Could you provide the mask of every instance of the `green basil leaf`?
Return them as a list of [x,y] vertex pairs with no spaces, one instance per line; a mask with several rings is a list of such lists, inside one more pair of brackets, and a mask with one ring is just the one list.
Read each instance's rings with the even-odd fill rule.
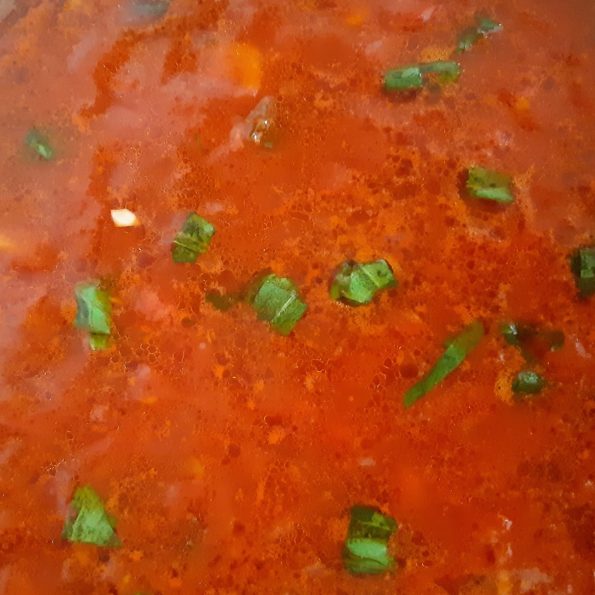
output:
[[345,568],[355,574],[376,574],[386,572],[394,567],[395,562],[388,550],[388,542],[391,536],[397,529],[397,524],[393,518],[372,507],[358,505],[351,508],[351,517],[343,552],[343,563]]
[[75,293],[77,304],[77,313],[75,324],[80,328],[85,329],[94,334],[102,334],[107,335],[111,334],[111,322],[110,318],[111,310],[111,305],[108,294],[100,288],[97,282],[79,284],[75,288]]
[[391,570],[395,566],[395,561],[388,551],[388,546],[386,542],[372,539],[356,539],[347,540],[343,552],[343,563],[345,568],[354,574],[379,574]]
[[487,37],[491,34],[502,30],[502,25],[494,21],[488,17],[480,16],[476,18],[476,23],[475,25],[464,30],[460,36],[457,46],[457,52],[462,53],[470,50],[476,42],[483,38]]
[[273,274],[268,274],[260,281],[254,294],[249,301],[260,319],[266,321],[278,332],[283,335],[288,335],[306,312],[307,306],[300,298],[296,287],[290,279],[277,276]]
[[512,203],[515,200],[511,190],[511,178],[504,174],[481,167],[470,167],[468,171],[466,185],[467,190],[472,197],[489,200],[504,204]]
[[365,537],[379,539],[388,539],[397,528],[397,523],[392,517],[385,515],[379,510],[373,507],[360,505],[356,505],[351,508],[351,514],[350,523],[348,531],[349,538],[360,537]]
[[68,541],[92,544],[102,547],[118,547],[121,543],[115,532],[116,522],[114,518],[106,512],[100,497],[91,486],[83,486],[76,489],[71,505],[71,513],[65,522],[62,537]]
[[40,158],[47,161],[51,160],[54,156],[54,151],[47,137],[38,130],[33,127],[28,133],[25,139],[25,144]]
[[521,370],[513,380],[512,385],[513,392],[519,395],[533,395],[539,393],[547,385],[545,380],[539,373],[529,370]]
[[575,278],[575,283],[581,297],[586,298],[595,294],[595,246],[587,246],[576,249],[570,258],[571,270]]
[[404,406],[409,407],[435,387],[445,378],[461,365],[466,358],[477,346],[484,335],[484,328],[481,322],[475,321],[463,329],[463,331],[450,340],[446,342],[444,352],[431,369],[422,379],[409,389],[406,392],[404,396]]
[[330,289],[330,295],[332,299],[342,301],[352,306],[356,306],[370,303],[378,292],[383,290],[396,287],[398,283],[390,265],[386,260],[381,259],[367,263],[358,263],[354,261],[344,262],[340,267],[332,282]]
[[389,559],[391,564],[393,561],[389,555],[386,541],[370,538],[349,538],[347,548],[350,555],[357,559],[357,558],[364,559],[376,562],[380,562],[380,566],[386,566]]
[[386,91],[393,92],[399,92],[417,90],[421,88],[430,81],[435,80],[441,84],[445,84],[457,81],[460,75],[461,70],[458,63],[451,61],[436,61],[434,62],[415,64],[388,70],[384,76],[384,87]]
[[384,79],[384,88],[388,91],[408,91],[422,88],[424,83],[422,73],[419,66],[413,65],[400,68],[388,70],[385,74]]
[[191,213],[187,218],[181,231],[177,233],[173,241],[172,248],[172,257],[175,263],[194,263],[199,255],[207,251],[209,245],[212,238],[215,233],[215,229],[213,225],[195,213]]
[[89,331],[89,341],[90,345],[93,350],[101,350],[107,348],[109,341],[109,335],[111,335],[111,304],[108,293],[101,289],[98,282],[78,284],[75,288],[75,295],[77,306],[77,312],[75,322],[76,327]]

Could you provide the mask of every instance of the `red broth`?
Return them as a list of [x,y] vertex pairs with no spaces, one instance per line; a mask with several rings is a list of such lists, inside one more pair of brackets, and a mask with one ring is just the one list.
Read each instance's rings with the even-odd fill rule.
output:
[[[579,298],[568,259],[576,247],[593,245],[595,224],[595,36],[595,4],[589,0],[501,0],[481,6],[469,1],[172,0],[169,7],[149,2],[0,0],[0,470],[0,594],[261,594],[439,594],[592,593],[595,556],[594,464],[595,354],[594,298]],[[387,546],[395,565],[377,576],[353,576],[342,562],[351,506],[373,506],[399,523]],[[293,280],[308,310],[289,336],[278,335],[240,296],[256,273],[266,269]],[[400,283],[357,309],[329,298],[329,283],[340,262],[383,259],[391,264]],[[515,399],[511,379],[528,361],[499,331],[506,320],[564,332],[563,347],[542,349],[533,365],[548,383],[538,395]],[[72,497],[80,486],[92,486],[117,524],[118,548],[73,542],[62,536]],[[403,407],[403,396],[442,355],[444,341],[475,319],[481,321],[486,334],[461,365],[411,407]],[[95,281],[109,294],[113,329],[106,349],[91,351],[88,332],[75,326],[77,283]],[[443,86],[431,81],[415,93],[388,93],[382,90],[382,75],[391,67],[455,59],[463,68],[458,82]],[[480,165],[511,175],[515,202],[500,206],[462,193],[466,167]],[[217,233],[195,264],[173,263],[170,246],[188,214],[195,211],[214,225]],[[504,26],[461,54],[453,53],[460,33],[473,24],[478,8]],[[137,215],[139,226],[116,228],[109,212],[125,208]],[[250,140],[256,122],[271,134],[271,148]],[[224,312],[206,298],[214,292],[233,298]],[[35,127],[42,145],[27,136]]]

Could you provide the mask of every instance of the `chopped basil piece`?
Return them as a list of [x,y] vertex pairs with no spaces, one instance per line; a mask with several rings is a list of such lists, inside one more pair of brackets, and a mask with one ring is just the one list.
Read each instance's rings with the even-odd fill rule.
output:
[[233,293],[231,294],[223,294],[217,291],[209,291],[205,297],[206,301],[219,311],[226,311],[230,309],[242,300],[242,295]]
[[444,352],[427,374],[423,376],[421,380],[409,389],[404,396],[404,406],[409,407],[431,390],[458,367],[476,347],[484,335],[484,328],[481,322],[474,321],[463,329],[458,335],[446,342]]
[[394,567],[395,561],[388,551],[388,541],[397,528],[397,524],[393,518],[384,514],[379,510],[373,507],[363,506],[358,505],[351,508],[351,517],[343,552],[343,563],[345,568],[355,574],[378,574],[390,570]]
[[114,518],[107,513],[99,496],[91,486],[83,486],[76,489],[71,505],[71,513],[65,522],[62,537],[68,541],[92,544],[102,547],[118,547],[121,543],[115,532],[116,522]]
[[571,269],[574,275],[576,286],[581,296],[585,298],[595,294],[595,246],[580,247],[572,254],[570,259]]
[[54,151],[49,142],[48,138],[36,129],[32,128],[28,133],[25,140],[26,145],[40,158],[47,161],[51,160],[54,156]]
[[300,298],[294,283],[290,279],[269,274],[260,280],[254,294],[250,300],[252,306],[257,313],[259,319],[266,321],[278,332],[283,335],[288,335],[307,310],[307,305]]
[[207,251],[209,245],[212,238],[215,233],[215,229],[213,225],[195,213],[191,213],[187,218],[183,226],[181,231],[176,234],[172,244],[172,257],[175,263],[194,263],[199,255]]
[[367,263],[358,263],[354,261],[348,261],[343,263],[334,278],[330,290],[330,297],[335,300],[341,300],[350,305],[356,306],[370,303],[378,292],[398,286],[390,264],[385,260],[381,259]]
[[501,333],[508,344],[519,348],[524,357],[529,361],[534,361],[540,358],[548,351],[554,351],[560,349],[564,343],[564,332],[554,329],[543,329],[533,324],[514,322],[508,321],[501,326]]
[[386,72],[384,78],[384,87],[386,91],[394,91],[398,92],[415,90],[419,89],[434,79],[441,84],[446,84],[458,80],[460,73],[460,66],[456,62],[448,61],[437,61],[428,63],[410,65],[401,68],[391,69]]
[[105,349],[108,345],[111,332],[111,306],[109,295],[99,287],[99,283],[93,282],[80,284],[75,287],[75,294],[77,306],[77,313],[75,321],[75,325],[79,328],[89,331],[89,344],[93,350],[100,350]]
[[513,322],[507,322],[501,325],[501,332],[507,343],[514,346],[520,345],[520,341],[519,336],[520,332],[517,324]]
[[345,568],[354,574],[377,574],[386,572],[394,567],[394,558],[389,554],[387,544],[383,541],[371,539],[355,539],[348,540],[344,549],[343,556],[343,561]]
[[523,370],[517,374],[513,381],[512,386],[513,392],[519,395],[531,395],[539,393],[546,385],[545,379],[539,374],[530,370]]
[[491,200],[500,203],[507,204],[514,202],[514,197],[511,190],[511,178],[504,174],[481,167],[472,167],[468,169],[466,187],[470,195],[476,198]]
[[460,53],[469,51],[477,41],[488,36],[493,33],[501,31],[503,27],[500,23],[498,23],[487,17],[477,17],[475,26],[470,27],[464,30],[459,39],[457,46],[457,51]]
[[413,65],[397,69],[388,70],[385,74],[384,79],[384,86],[387,91],[407,91],[417,89],[423,87],[424,82],[421,70],[418,66]]

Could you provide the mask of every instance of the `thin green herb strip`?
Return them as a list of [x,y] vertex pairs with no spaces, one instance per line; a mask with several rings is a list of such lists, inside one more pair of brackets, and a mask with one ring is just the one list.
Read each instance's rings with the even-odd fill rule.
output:
[[384,76],[384,89],[389,92],[402,92],[418,90],[428,83],[434,80],[441,84],[447,84],[457,81],[461,72],[460,65],[452,61],[436,61],[434,62],[415,64],[393,69],[389,69]]
[[66,519],[62,535],[63,539],[73,542],[92,544],[102,547],[118,547],[121,543],[115,532],[116,522],[114,518],[106,512],[102,500],[91,486],[83,486],[76,489],[71,505],[71,515]]
[[351,517],[348,532],[343,551],[343,563],[345,568],[353,574],[379,574],[391,570],[396,562],[388,550],[389,539],[397,529],[397,523],[392,517],[385,515],[379,510],[373,507],[357,505],[351,508]]
[[111,304],[108,293],[101,289],[98,282],[78,284],[75,288],[75,295],[77,306],[77,312],[75,322],[76,327],[89,331],[89,344],[93,350],[101,350],[107,348],[109,343],[109,337],[112,331],[111,312]]
[[403,401],[405,407],[410,407],[417,401],[435,387],[445,378],[461,365],[466,358],[477,346],[484,335],[484,328],[481,322],[475,321],[463,329],[463,331],[450,340],[446,342],[444,353],[437,361],[429,372],[418,382],[405,393]]

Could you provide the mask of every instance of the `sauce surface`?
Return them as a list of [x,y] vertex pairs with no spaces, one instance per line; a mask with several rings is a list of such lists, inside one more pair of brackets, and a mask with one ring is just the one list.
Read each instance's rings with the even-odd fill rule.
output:
[[[484,7],[470,1],[174,0],[161,12],[160,2],[0,1],[0,594],[252,593],[439,594],[592,593],[595,556],[594,414],[595,410],[595,311],[593,299],[579,299],[567,258],[576,247],[593,243],[595,226],[595,4],[589,0],[498,0]],[[205,299],[208,292],[237,293],[263,268],[293,280],[309,309],[288,337],[275,334],[244,302],[221,312]],[[482,8],[504,27],[457,58],[463,71],[457,83],[399,97],[382,92],[381,77],[388,68],[450,58],[458,36]],[[389,545],[397,567],[381,576],[352,576],[340,560],[352,504],[377,506],[400,525]],[[500,324],[510,319],[564,331],[564,346],[544,354],[540,363],[548,387],[532,400],[515,401],[509,383],[525,362],[520,351],[502,341]],[[116,520],[121,547],[109,549],[61,539],[73,492],[80,485],[92,485]],[[340,262],[389,260],[400,285],[353,309],[329,298],[329,283]],[[482,320],[487,335],[461,366],[411,408],[403,408],[403,395],[441,356],[443,341],[474,320]],[[74,327],[76,284],[99,279],[111,297],[114,332],[107,350],[91,351],[86,333]],[[461,196],[461,173],[476,163],[513,176],[515,202],[503,207]],[[195,211],[217,228],[208,250],[192,265],[172,262],[170,245],[188,213]],[[256,146],[246,135],[254,109],[275,104],[275,147]],[[32,154],[24,140],[34,126],[50,138],[55,155],[49,161]],[[127,208],[141,225],[116,228],[110,210]]]

